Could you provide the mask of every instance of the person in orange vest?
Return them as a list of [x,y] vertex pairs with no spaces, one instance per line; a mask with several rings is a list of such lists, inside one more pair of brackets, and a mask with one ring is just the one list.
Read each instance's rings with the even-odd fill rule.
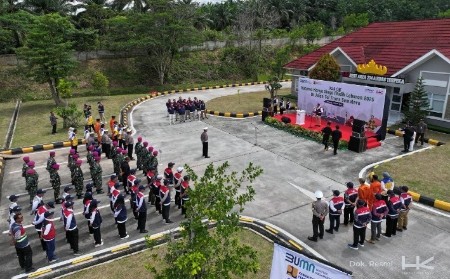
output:
[[359,178],[359,181],[360,185],[358,189],[358,199],[360,199],[367,203],[367,202],[370,198],[371,200],[372,192],[369,185],[366,183],[364,178]]
[[111,131],[112,131],[113,133],[114,129],[115,116],[111,116],[111,118],[109,122],[110,130]]
[[58,260],[55,253],[55,245],[56,231],[53,220],[52,219],[54,212],[50,211],[48,211],[44,213],[45,220],[43,222],[42,233],[41,238],[45,241],[46,245],[46,253],[48,262],[51,263],[55,262]]
[[355,188],[354,190],[354,186],[353,182],[347,182],[346,187],[347,185],[347,189],[344,193],[344,200],[345,204],[344,213],[344,225],[347,226],[349,222],[353,224],[354,218],[354,209],[356,205],[356,201],[358,197],[358,192]]
[[94,131],[97,135],[97,139],[99,144],[101,143],[101,136],[100,131],[101,127],[101,123],[99,118],[97,118],[95,123],[94,126]]
[[371,179],[370,187],[372,194],[372,195],[369,201],[368,199],[369,207],[371,209],[373,204],[375,200],[375,195],[377,194],[381,194],[382,190],[381,183],[378,178],[378,175],[374,174]]
[[339,228],[340,221],[340,217],[342,213],[344,205],[344,198],[339,196],[341,191],[337,190],[333,190],[333,197],[329,202],[329,213],[330,227],[328,230],[324,230],[328,233],[333,234],[333,230],[334,231],[338,232]]

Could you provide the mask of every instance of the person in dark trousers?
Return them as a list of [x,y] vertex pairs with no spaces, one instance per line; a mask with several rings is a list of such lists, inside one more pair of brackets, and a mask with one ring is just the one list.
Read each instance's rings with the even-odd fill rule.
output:
[[208,127],[205,127],[203,133],[201,135],[201,139],[203,147],[203,151],[202,156],[205,158],[209,158],[208,153],[208,135],[207,133]]
[[95,248],[103,245],[103,241],[101,237],[101,230],[102,218],[98,209],[98,203],[100,202],[95,199],[94,199],[90,202],[90,206],[89,208],[91,216],[90,217],[90,226],[91,226],[93,230],[94,244]]
[[122,179],[122,184],[123,184],[127,194],[129,194],[128,188],[127,187],[128,182],[127,179],[131,172],[131,169],[129,165],[130,158],[128,157],[126,157],[124,161],[120,164]]
[[371,220],[371,213],[369,208],[365,204],[367,203],[361,199],[357,201],[357,208],[355,211],[355,217],[353,225],[353,243],[348,245],[349,248],[356,250],[358,250],[358,244],[360,247],[364,247],[365,236],[366,232],[366,228],[368,224]]
[[385,237],[390,238],[392,235],[396,235],[397,224],[398,220],[399,213],[402,206],[402,204],[400,198],[396,196],[393,190],[388,190],[387,193],[389,197],[387,204],[388,209],[388,213],[386,217],[386,227],[385,234],[381,234]]
[[381,223],[383,219],[384,219],[388,212],[388,209],[386,204],[381,194],[377,193],[375,196],[375,201],[372,206],[372,210],[371,231],[371,236],[370,240],[367,241],[370,243],[375,244],[375,241],[380,239],[381,233]]
[[410,147],[410,143],[412,139],[414,134],[414,130],[411,127],[409,121],[402,130],[404,134],[403,136],[404,144],[404,150],[401,152],[409,152]]
[[169,219],[170,212],[170,206],[171,200],[170,195],[169,184],[169,180],[165,179],[163,183],[160,188],[160,195],[162,211],[163,223],[164,221],[166,225],[174,222]]
[[132,130],[130,129],[128,129],[127,132],[126,142],[128,154],[128,158],[129,156],[130,160],[134,160],[133,156],[134,140],[134,139],[131,134]]
[[138,213],[138,224],[137,231],[138,229],[140,233],[147,233],[149,232],[145,229],[147,213],[147,209],[145,200],[145,196],[143,192],[145,191],[145,187],[144,185],[140,185],[138,189],[140,189],[139,190],[136,196],[136,210]]
[[50,112],[50,117],[49,117],[51,125],[52,125],[52,134],[56,134],[57,124],[57,119],[58,119],[54,114],[54,112]]
[[180,196],[181,200],[181,206],[182,210],[181,214],[186,216],[186,212],[187,207],[186,205],[189,201],[189,185],[190,177],[186,175],[186,176],[183,177],[183,181],[181,183],[181,192]]
[[114,205],[114,215],[117,225],[118,232],[121,239],[125,239],[129,237],[127,233],[126,227],[127,215],[127,210],[125,204],[124,196],[121,193],[117,198]]
[[416,128],[416,134],[415,143],[417,144],[420,138],[421,143],[421,147],[422,145],[423,147],[425,134],[427,131],[427,125],[424,121],[422,118],[417,125]]
[[354,190],[354,186],[353,182],[348,182],[346,183],[347,189],[344,193],[344,201],[345,205],[344,212],[344,223],[343,223],[346,227],[349,223],[353,223],[354,219],[354,210],[356,205],[356,201],[358,197],[358,192],[355,188]]
[[337,151],[339,143],[339,141],[342,137],[342,131],[341,133],[339,125],[336,125],[334,131],[332,131],[331,135],[333,143],[334,153],[334,155],[337,155]]
[[323,196],[323,194],[320,190],[315,192],[316,201],[312,203],[312,207],[313,217],[312,221],[313,231],[313,235],[312,237],[308,236],[308,240],[312,241],[317,242],[317,238],[323,239],[324,229],[324,224],[325,218],[328,213],[328,204],[326,201],[322,200]]
[[67,239],[70,246],[73,251],[75,256],[76,256],[80,255],[79,248],[79,234],[73,209],[74,202],[70,201],[66,201],[65,204],[65,210],[64,208],[63,213],[66,235],[67,233]]
[[338,190],[334,190],[333,193],[333,198],[330,200],[329,205],[329,210],[330,228],[325,232],[332,234],[333,234],[333,230],[334,231],[338,232],[340,223],[340,217],[342,213],[344,206],[344,198],[340,196],[340,191]]
[[14,217],[12,222],[10,231],[12,239],[13,244],[14,244],[19,262],[20,267],[24,269],[27,273],[34,270],[32,260],[32,250],[30,245],[28,239],[26,232],[22,224],[23,220],[23,216],[21,213],[17,213]]
[[323,137],[322,142],[324,145],[324,149],[325,151],[329,149],[329,140],[330,136],[332,133],[331,122],[327,122],[327,126],[322,129],[322,131]]

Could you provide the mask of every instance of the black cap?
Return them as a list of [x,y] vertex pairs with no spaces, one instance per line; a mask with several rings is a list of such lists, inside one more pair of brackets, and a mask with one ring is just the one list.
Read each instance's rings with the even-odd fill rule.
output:
[[67,192],[71,190],[73,188],[70,186],[65,186],[64,188],[64,192]]
[[395,194],[393,190],[388,190],[387,193],[387,195],[391,196],[395,196]]
[[170,166],[174,166],[176,164],[172,162],[169,162],[168,164],[169,168]]
[[141,182],[141,180],[139,179],[137,179],[134,181],[134,185],[139,185]]
[[37,194],[42,194],[46,193],[46,191],[42,189],[38,189],[36,193]]
[[54,212],[52,211],[47,211],[44,213],[44,217],[47,218],[48,218],[54,214]]
[[338,190],[333,190],[333,195],[335,196],[339,196],[340,195],[340,191]]
[[98,204],[99,203],[101,202],[95,199],[93,199],[90,204],[91,207],[96,207]]
[[359,199],[357,203],[357,206],[361,207],[365,205],[366,203],[364,200],[360,199]]
[[141,190],[145,189],[145,186],[144,185],[140,185],[139,188],[139,190]]
[[14,195],[10,195],[9,198],[9,200],[12,202],[16,201],[18,198],[18,196],[17,196],[13,194]]
[[168,186],[170,181],[168,179],[164,179],[163,184],[167,186],[167,184]]
[[50,201],[46,203],[46,205],[52,208],[55,208],[54,203],[53,201]]
[[84,196],[85,199],[92,199],[92,193],[90,192],[86,192]]
[[353,182],[347,182],[346,185],[348,188],[353,188],[354,186]]
[[19,212],[23,209],[21,207],[17,205],[18,206],[14,206],[12,209],[12,212]]
[[71,195],[67,195],[65,198],[65,201],[70,201],[74,199],[75,198]]
[[74,205],[74,202],[70,201],[66,201],[64,205],[66,208]]

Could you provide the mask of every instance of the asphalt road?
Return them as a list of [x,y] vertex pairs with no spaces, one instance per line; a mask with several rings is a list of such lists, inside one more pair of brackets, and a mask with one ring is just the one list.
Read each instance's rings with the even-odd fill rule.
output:
[[[307,236],[312,234],[311,221],[311,195],[315,190],[322,190],[328,198],[333,189],[345,190],[344,184],[348,181],[356,182],[359,171],[368,164],[399,155],[402,144],[402,140],[389,135],[381,147],[360,154],[349,151],[342,151],[335,157],[331,151],[324,152],[318,143],[293,136],[264,125],[259,117],[240,120],[209,116],[204,122],[195,121],[169,126],[165,113],[166,98],[162,97],[145,102],[135,108],[131,120],[136,131],[135,137],[141,136],[160,151],[160,171],[170,161],[176,162],[175,167],[188,164],[198,173],[202,173],[209,163],[219,164],[229,160],[233,169],[240,170],[250,162],[260,165],[265,171],[255,182],[256,198],[246,208],[244,214],[270,222],[284,229],[306,243],[331,262],[353,271],[356,278],[446,278],[449,271],[450,231],[449,214],[417,205],[410,213],[410,223],[407,230],[390,239],[383,239],[375,245],[368,243],[357,251],[348,249],[346,244],[352,241],[352,227],[341,227],[339,233],[332,235],[326,234],[323,240],[316,243],[308,242]],[[8,203],[6,195],[24,192],[24,181],[20,173],[22,159],[7,160],[0,204],[0,218],[5,221]],[[102,201],[101,206],[107,206],[101,211],[104,221],[102,229],[104,248],[122,243],[118,236],[105,194],[95,197]],[[0,260],[2,278],[7,278],[21,273],[13,247],[9,246],[9,238],[3,233],[0,248],[4,251]],[[164,225],[160,216],[152,208],[148,214],[147,226],[151,234],[176,227],[181,218],[180,213],[173,208],[170,217],[176,222],[171,225]],[[236,87],[172,95],[171,98],[195,96],[206,101],[219,96],[238,93]],[[36,162],[41,187],[49,187],[48,174],[44,169],[48,151],[28,155]],[[80,248],[85,253],[94,252],[93,239],[89,236],[85,222],[81,215],[77,215],[80,232]],[[45,255],[40,248],[34,228],[28,228],[33,250],[35,267],[46,266]],[[60,224],[58,226],[57,256],[64,260],[73,257],[64,239]],[[205,126],[209,126],[209,160],[202,157],[200,135]],[[143,237],[136,230],[136,222],[129,211],[127,226],[130,237],[127,241]],[[25,223],[31,223],[27,197],[18,200],[25,208]],[[416,263],[416,256],[421,262],[434,257],[427,265],[430,269],[422,267],[418,269],[406,265]],[[57,162],[65,162],[69,149],[57,149]],[[112,162],[102,159],[103,175],[112,173]],[[263,86],[239,87],[241,93],[263,90]],[[69,171],[62,166],[61,175],[63,184],[69,182]],[[85,178],[89,177],[84,148],[81,148]],[[81,211],[81,201],[76,199],[75,212]],[[2,231],[7,229],[7,222],[1,222]],[[45,198],[52,198],[52,192],[48,191]],[[402,258],[406,264],[402,270]]]

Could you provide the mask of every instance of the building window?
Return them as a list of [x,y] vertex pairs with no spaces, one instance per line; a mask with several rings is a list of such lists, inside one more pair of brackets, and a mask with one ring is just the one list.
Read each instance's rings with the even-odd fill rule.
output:
[[428,93],[428,99],[430,107],[430,116],[441,117],[442,117],[444,109],[445,97],[445,95],[442,95],[434,93]]

